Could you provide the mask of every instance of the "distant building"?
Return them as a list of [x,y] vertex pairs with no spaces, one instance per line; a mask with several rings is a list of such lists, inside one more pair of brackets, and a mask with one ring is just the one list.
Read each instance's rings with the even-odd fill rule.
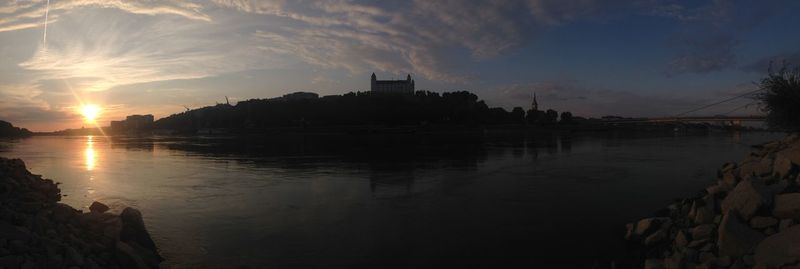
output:
[[281,97],[281,99],[288,100],[297,100],[312,99],[316,99],[320,97],[317,93],[309,92],[293,92],[295,93],[286,94]]
[[373,73],[371,77],[371,92],[392,93],[396,93],[413,94],[415,90],[415,82],[411,78],[410,73],[405,80],[377,80],[376,75]]
[[111,121],[110,125],[112,133],[124,133],[139,132],[149,130],[152,128],[154,120],[154,116],[149,114],[147,115],[133,115],[127,116],[125,120],[121,121]]

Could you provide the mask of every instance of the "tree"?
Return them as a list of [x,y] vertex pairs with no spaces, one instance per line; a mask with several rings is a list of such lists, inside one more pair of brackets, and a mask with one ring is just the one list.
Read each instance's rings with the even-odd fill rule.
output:
[[781,129],[793,132],[800,132],[800,99],[800,68],[791,69],[785,63],[782,68],[775,73],[770,69],[767,77],[762,79],[759,84],[761,92],[757,97],[762,101],[763,105],[762,109],[767,115],[767,124],[772,128]]
[[548,109],[545,114],[545,123],[550,124],[556,123],[558,119],[558,112],[552,109]]
[[573,122],[573,116],[571,112],[562,112],[560,118],[560,123],[565,124],[572,124]]
[[525,112],[523,108],[521,107],[514,107],[511,112],[511,114],[510,116],[513,122],[516,123],[523,123],[525,120]]

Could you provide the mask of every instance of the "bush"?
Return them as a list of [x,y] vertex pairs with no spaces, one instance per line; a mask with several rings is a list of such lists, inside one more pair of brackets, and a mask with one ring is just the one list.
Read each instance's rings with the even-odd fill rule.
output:
[[758,97],[763,103],[763,110],[767,115],[766,120],[770,128],[796,132],[800,131],[800,68],[791,68],[784,64],[782,68],[774,73],[771,67],[768,76],[760,81],[759,86],[761,91]]

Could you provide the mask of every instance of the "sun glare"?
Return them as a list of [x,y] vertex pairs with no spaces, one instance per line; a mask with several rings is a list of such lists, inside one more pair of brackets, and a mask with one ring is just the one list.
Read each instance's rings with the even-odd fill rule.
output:
[[96,105],[84,105],[80,107],[80,112],[86,122],[90,122],[91,123],[95,122],[100,113],[100,108]]

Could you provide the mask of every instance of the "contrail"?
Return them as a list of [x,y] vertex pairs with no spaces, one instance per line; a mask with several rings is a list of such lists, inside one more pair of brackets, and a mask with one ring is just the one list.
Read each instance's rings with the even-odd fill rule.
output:
[[49,12],[49,8],[50,0],[47,0],[45,16],[44,30],[43,39],[43,47],[46,51],[46,44],[47,30],[48,18]]

